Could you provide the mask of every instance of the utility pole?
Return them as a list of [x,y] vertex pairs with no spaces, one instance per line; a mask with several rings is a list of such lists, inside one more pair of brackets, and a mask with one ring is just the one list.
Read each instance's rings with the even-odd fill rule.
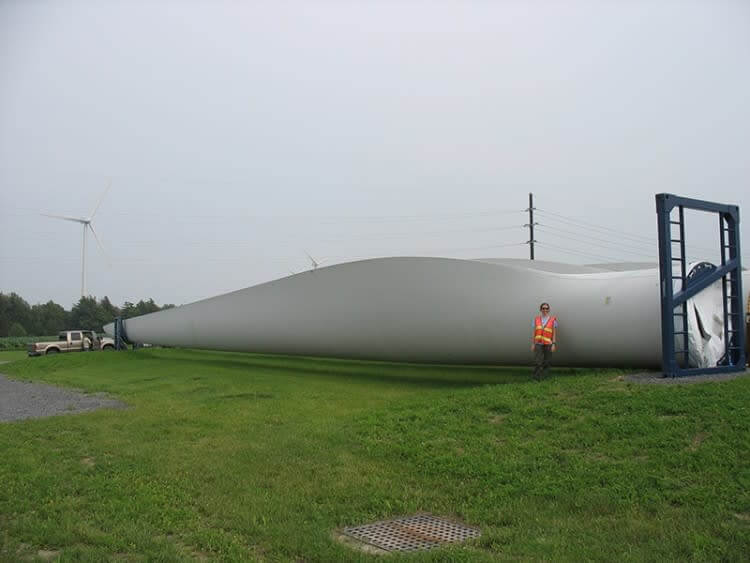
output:
[[533,193],[529,193],[529,206],[527,210],[529,213],[529,223],[523,226],[528,226],[530,234],[528,243],[530,246],[530,259],[533,260],[535,259],[534,252],[534,243],[536,242],[534,238],[534,218],[533,213],[534,209],[533,202]]

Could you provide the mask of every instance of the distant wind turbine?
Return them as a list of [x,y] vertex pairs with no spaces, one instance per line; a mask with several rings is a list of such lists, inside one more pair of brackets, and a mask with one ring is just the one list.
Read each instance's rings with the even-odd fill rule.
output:
[[107,186],[101,195],[93,210],[88,217],[76,217],[57,215],[42,213],[43,216],[65,220],[75,222],[82,224],[82,250],[81,293],[81,297],[87,296],[86,287],[86,269],[85,265],[86,255],[86,238],[87,230],[91,231],[102,253],[106,256],[105,250],[96,233],[92,223],[93,218],[98,210],[104,198],[113,183],[109,180]]
[[319,262],[314,259],[309,253],[305,252],[305,253],[309,259],[312,265],[312,269],[314,270],[318,268],[319,264]]
[[312,266],[311,272],[312,271],[317,270],[320,265],[326,262],[328,262],[331,260],[329,258],[317,259],[317,260],[307,252],[305,252],[305,253],[309,260]]

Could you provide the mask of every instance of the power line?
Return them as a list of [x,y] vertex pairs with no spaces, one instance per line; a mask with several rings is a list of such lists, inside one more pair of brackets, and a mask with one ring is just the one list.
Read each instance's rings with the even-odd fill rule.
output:
[[[538,223],[539,226],[547,229],[579,236],[585,236],[587,240],[596,240],[609,243],[618,248],[624,245],[622,241],[615,241],[594,236],[587,233],[581,233],[560,228],[556,226],[542,223]],[[647,247],[650,250],[658,250],[658,247],[654,241],[650,243],[632,241],[628,241],[624,246],[634,249],[642,250]]]
[[[555,236],[603,248],[613,248],[625,253],[636,255],[640,257],[647,257],[653,258],[658,255],[658,249],[652,249],[655,251],[651,254],[647,254],[643,249],[632,249],[624,248],[620,245],[614,242],[592,237],[586,239],[574,236],[564,235],[566,234],[555,233]],[[556,231],[560,229],[549,228],[540,223],[539,228],[543,231]],[[592,242],[590,239],[603,241],[607,244],[601,244],[596,242]],[[566,233],[570,231],[562,231]]]
[[550,248],[566,253],[591,258],[595,258],[598,260],[602,260],[605,262],[618,262],[609,257],[604,257],[600,255],[568,249],[568,248],[541,242],[537,242],[538,245]]
[[644,243],[653,242],[654,238],[642,235],[638,235],[587,222],[572,218],[556,213],[542,209],[537,208],[537,212],[558,218],[557,220],[567,223],[571,223],[579,228],[586,228],[592,230],[598,230],[605,231],[629,238],[635,241]]
[[[629,233],[615,229],[576,219],[557,213],[545,210],[537,209],[538,212],[546,215],[550,215],[549,219],[558,221],[570,226],[581,229],[585,229],[595,231],[603,231],[607,234],[612,233],[630,240],[630,242],[637,244],[648,244],[653,247],[655,238]],[[689,250],[700,251],[712,254],[718,252],[718,248],[708,248],[710,247],[689,244]]]

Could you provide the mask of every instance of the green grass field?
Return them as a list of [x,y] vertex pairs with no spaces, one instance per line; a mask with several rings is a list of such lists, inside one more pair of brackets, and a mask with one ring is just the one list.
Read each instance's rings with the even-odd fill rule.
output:
[[7,362],[19,360],[27,357],[27,352],[20,350],[0,350],[0,362]]
[[389,561],[597,560],[602,561],[747,561],[750,547],[750,378],[682,386],[638,385],[624,382],[617,371],[555,370],[554,379],[534,384],[527,369],[412,365],[177,350],[150,349],[124,353],[75,354],[26,359],[19,353],[1,353],[1,371],[17,378],[111,393],[131,408],[0,424],[0,560],[58,558],[62,560],[179,561],[183,560],[348,561],[379,559],[338,543],[332,533],[341,527],[420,512],[452,517],[481,528],[483,537],[467,544],[414,555],[388,557]]

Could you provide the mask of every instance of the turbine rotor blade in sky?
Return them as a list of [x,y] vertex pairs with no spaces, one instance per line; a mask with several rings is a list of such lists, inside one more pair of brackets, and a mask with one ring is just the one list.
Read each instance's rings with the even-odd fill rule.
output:
[[111,187],[112,183],[112,179],[109,179],[107,185],[107,186],[101,195],[91,214],[89,216],[89,220],[93,218],[101,204],[104,198]]
[[108,254],[100,241],[100,240],[94,228],[92,223],[89,223],[88,226],[92,233],[98,245],[100,250],[104,256],[107,261],[107,263],[111,265]]
[[88,223],[88,220],[81,218],[67,216],[55,215],[51,214],[41,213],[42,217],[43,216],[60,219],[70,221],[81,223],[85,224]]

